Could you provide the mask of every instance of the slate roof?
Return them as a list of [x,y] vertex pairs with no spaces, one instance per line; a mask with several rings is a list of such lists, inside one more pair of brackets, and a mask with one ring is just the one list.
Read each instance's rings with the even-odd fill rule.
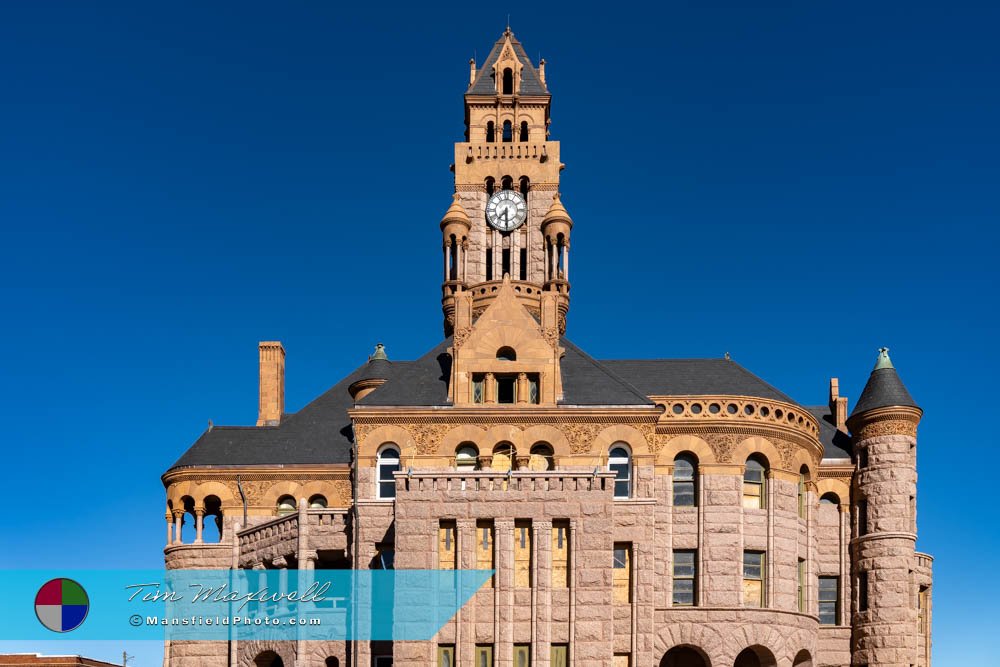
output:
[[820,423],[819,441],[824,448],[823,459],[851,459],[852,446],[848,435],[836,428],[834,419],[828,406],[804,406]]
[[[451,369],[451,357],[446,353],[453,339],[447,338],[415,361],[372,360],[361,366],[298,412],[285,415],[278,426],[254,427],[217,426],[206,431],[171,467],[264,465],[347,464],[350,460],[353,434],[347,410],[355,405],[348,388],[358,380],[376,378],[386,379],[384,384],[356,404],[360,406],[448,406],[447,384]],[[650,395],[740,395],[796,402],[733,361],[722,359],[679,360],[595,360],[564,337],[560,343],[566,350],[562,365],[564,398],[559,405],[650,407]],[[839,436],[828,429],[821,420],[821,440],[838,456],[850,456]]]
[[886,368],[877,368],[873,370],[852,413],[853,416],[872,409],[883,407],[895,406],[918,407],[916,403],[903,384],[895,369],[891,366]]
[[647,360],[605,360],[601,363],[647,396],[662,395],[737,395],[785,401],[795,404],[796,402],[734,361],[723,359],[651,359]]
[[[493,66],[498,59],[506,37],[506,32],[495,44],[484,62],[478,69],[476,77],[466,92],[467,95],[495,95],[497,91]],[[516,56],[523,66],[521,73],[519,95],[548,95],[548,90],[541,80],[537,71],[518,40],[511,34],[511,43]]]

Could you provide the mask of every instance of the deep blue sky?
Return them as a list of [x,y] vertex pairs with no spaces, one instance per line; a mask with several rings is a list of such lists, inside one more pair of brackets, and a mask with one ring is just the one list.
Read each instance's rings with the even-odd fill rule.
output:
[[[8,3],[0,5],[0,314],[0,400],[6,513],[0,567],[157,567],[162,563],[164,495],[158,478],[207,424],[250,424],[256,418],[256,341],[280,338],[288,349],[287,408],[295,411],[364,360],[377,340],[398,360],[417,356],[440,340],[440,218],[450,202],[452,142],[461,139],[469,56],[484,57],[507,21],[503,6],[363,3]],[[563,141],[563,200],[574,219],[573,297],[568,336],[596,357],[720,357],[724,352],[805,404],[823,403],[831,375],[855,401],[881,345],[888,345],[905,382],[927,412],[920,432],[919,547],[935,555],[935,665],[993,665],[1000,647],[997,632],[996,405],[1000,99],[997,7],[902,3],[664,3],[660,6],[521,4],[511,10],[511,26],[532,57],[545,56],[553,103],[552,138]],[[63,642],[39,649],[113,657],[122,647]],[[159,646],[135,645],[136,666],[158,665]],[[0,650],[40,648],[0,642]]]

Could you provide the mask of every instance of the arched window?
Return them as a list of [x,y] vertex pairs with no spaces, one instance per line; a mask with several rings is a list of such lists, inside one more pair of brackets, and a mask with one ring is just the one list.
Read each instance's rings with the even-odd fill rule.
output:
[[290,514],[295,512],[297,508],[296,499],[290,495],[284,495],[279,498],[277,502],[276,511],[279,516]]
[[514,88],[513,70],[510,68],[505,68],[502,74],[502,94],[513,94]]
[[377,482],[378,486],[377,491],[379,498],[395,498],[396,490],[393,474],[400,470],[400,463],[399,452],[393,443],[381,448],[377,458]]
[[514,349],[505,345],[504,347],[499,348],[496,354],[496,359],[504,361],[516,361],[516,353]]
[[513,444],[509,442],[502,442],[494,447],[493,452],[491,469],[504,472],[511,471],[515,454],[515,450]]
[[513,129],[512,124],[510,120],[504,120],[502,128],[502,142],[513,142]]
[[326,497],[320,494],[316,494],[309,498],[308,505],[309,509],[323,509],[328,507],[328,503]]
[[838,495],[832,492],[826,492],[820,499],[820,504],[825,504],[840,505],[840,500]]
[[524,142],[528,142],[528,125],[527,121],[522,121],[520,125],[519,141]]
[[798,505],[798,514],[800,518],[806,518],[806,486],[809,474],[808,468],[804,465],[800,468],[797,497]]
[[529,189],[530,189],[530,179],[526,176],[521,176],[519,179],[519,191],[523,198],[527,201]]
[[677,455],[674,461],[673,484],[673,505],[678,506],[696,506],[696,481],[697,459],[691,454],[686,452]]
[[487,195],[490,196],[494,194],[496,187],[496,183],[495,179],[491,176],[485,178],[485,186]]
[[478,450],[474,444],[468,442],[460,444],[456,451],[456,467],[464,469],[476,469],[478,465]]
[[530,453],[529,469],[539,471],[554,470],[554,456],[552,447],[546,443],[537,443],[531,447]]
[[326,657],[325,663],[325,667],[339,667],[340,663],[338,657]]
[[766,507],[766,474],[767,466],[765,461],[757,455],[752,455],[746,462],[745,466],[743,492],[743,508],[761,509]]
[[202,541],[206,543],[217,543],[222,541],[223,523],[223,515],[221,507],[221,501],[216,495],[211,495],[206,497],[204,501],[205,513],[203,517],[203,528]]
[[495,142],[495,126],[493,121],[488,121],[486,129],[486,142]]
[[615,479],[614,494],[614,498],[628,498],[631,494],[631,471],[630,454],[627,446],[623,443],[617,443],[610,448],[609,457],[609,470],[613,471],[616,475]]
[[501,182],[501,190],[513,190],[513,180],[511,176],[507,175],[502,177]]

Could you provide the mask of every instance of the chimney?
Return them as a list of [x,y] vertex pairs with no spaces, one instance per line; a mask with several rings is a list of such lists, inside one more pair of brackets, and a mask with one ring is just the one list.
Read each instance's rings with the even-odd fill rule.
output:
[[830,390],[829,405],[832,417],[837,428],[842,431],[847,432],[846,419],[847,421],[847,406],[848,398],[839,396],[839,382],[838,378],[830,378]]
[[275,426],[279,424],[284,410],[284,389],[285,351],[280,341],[261,341],[259,345],[259,414],[257,426]]
[[545,65],[546,63],[544,59],[540,59],[539,64],[538,72],[540,80],[544,87],[546,83],[545,74]]
[[474,83],[476,75],[476,63],[475,59],[470,59],[469,63],[470,65],[470,76],[469,85],[472,85]]

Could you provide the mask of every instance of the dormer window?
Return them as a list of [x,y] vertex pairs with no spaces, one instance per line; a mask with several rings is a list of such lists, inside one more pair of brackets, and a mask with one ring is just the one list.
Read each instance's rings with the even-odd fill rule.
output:
[[503,70],[502,77],[502,94],[509,95],[514,93],[514,74],[512,69],[508,67]]

